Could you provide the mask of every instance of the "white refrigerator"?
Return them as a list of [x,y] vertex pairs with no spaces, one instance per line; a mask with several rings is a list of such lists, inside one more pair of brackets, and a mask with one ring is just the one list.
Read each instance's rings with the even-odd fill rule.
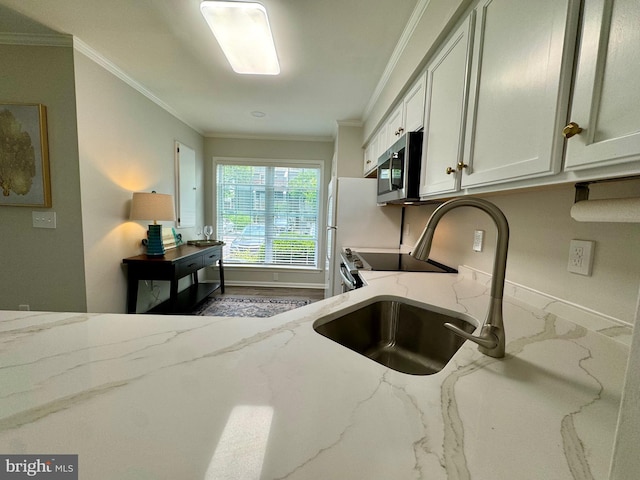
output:
[[342,293],[341,277],[339,273],[340,261],[340,251],[346,247],[379,248],[399,248],[401,236],[402,208],[398,206],[377,206],[377,179],[342,177],[333,177],[329,185],[327,201],[327,222],[325,280],[325,298]]

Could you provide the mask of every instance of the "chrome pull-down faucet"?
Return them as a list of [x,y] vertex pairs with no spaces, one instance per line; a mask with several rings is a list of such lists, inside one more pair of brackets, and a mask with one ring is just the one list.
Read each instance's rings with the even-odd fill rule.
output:
[[505,354],[505,335],[502,312],[502,305],[509,237],[509,228],[507,220],[502,211],[495,205],[485,200],[471,197],[464,197],[451,200],[439,206],[431,215],[420,238],[411,254],[414,258],[426,261],[428,259],[435,230],[438,223],[445,214],[455,208],[468,206],[477,208],[487,213],[493,220],[497,228],[497,242],[491,284],[490,302],[487,316],[478,337],[465,332],[453,324],[448,323],[444,325],[458,335],[479,345],[479,351],[491,357],[502,358]]

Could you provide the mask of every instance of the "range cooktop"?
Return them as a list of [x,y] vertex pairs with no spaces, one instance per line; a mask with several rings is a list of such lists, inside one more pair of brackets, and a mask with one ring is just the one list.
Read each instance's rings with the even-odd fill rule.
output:
[[432,260],[423,261],[415,259],[408,254],[394,253],[371,253],[353,252],[353,255],[359,257],[362,261],[362,265],[361,269],[377,271],[396,271],[419,272],[453,273],[457,273],[457,270]]

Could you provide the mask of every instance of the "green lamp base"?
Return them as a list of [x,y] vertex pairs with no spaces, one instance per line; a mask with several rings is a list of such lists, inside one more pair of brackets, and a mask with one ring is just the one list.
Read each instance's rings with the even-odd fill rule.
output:
[[147,256],[151,256],[153,257],[160,256],[164,256],[165,252],[162,236],[162,225],[153,224],[148,226],[147,239]]

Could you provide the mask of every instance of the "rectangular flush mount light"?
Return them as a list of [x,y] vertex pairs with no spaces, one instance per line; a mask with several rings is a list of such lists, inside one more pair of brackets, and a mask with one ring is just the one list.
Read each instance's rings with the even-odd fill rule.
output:
[[200,6],[201,11],[208,24],[215,36],[234,71],[241,74],[253,74],[276,75],[280,73],[280,69],[266,10],[263,5],[255,2],[211,1],[203,1]]

